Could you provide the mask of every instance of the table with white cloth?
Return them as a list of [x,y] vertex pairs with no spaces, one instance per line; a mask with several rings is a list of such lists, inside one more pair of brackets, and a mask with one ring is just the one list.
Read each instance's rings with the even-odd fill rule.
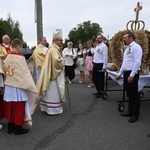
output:
[[[118,109],[119,111],[123,111],[124,107],[123,103],[121,102],[129,102],[125,100],[125,88],[123,84],[123,77],[122,75],[120,80],[116,80],[115,78],[118,74],[117,72],[108,70],[106,71],[107,75],[108,75],[106,79],[106,84],[108,84],[107,79],[109,75],[110,78],[120,85],[123,85],[123,90],[122,88],[123,94],[123,100],[121,101],[117,101],[119,102],[118,107],[119,105]],[[144,94],[142,90],[150,81],[150,75],[140,75],[139,78],[138,86],[138,90],[140,93],[140,98],[144,97],[143,96]],[[106,91],[109,91],[107,88],[108,85],[106,85]],[[142,99],[142,101],[150,101],[150,100],[144,100]],[[118,90],[114,90],[112,91],[116,91]]]

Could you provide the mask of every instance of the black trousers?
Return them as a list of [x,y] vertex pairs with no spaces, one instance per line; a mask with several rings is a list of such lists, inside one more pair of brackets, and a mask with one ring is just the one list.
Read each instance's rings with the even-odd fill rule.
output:
[[103,66],[103,63],[94,63],[92,72],[92,76],[94,84],[98,93],[100,93],[100,91],[104,91],[104,87],[105,77],[105,73],[104,72],[100,72],[98,71],[102,70]]
[[128,97],[129,97],[128,110],[131,115],[138,116],[140,113],[140,93],[138,91],[138,87],[139,73],[138,73],[135,75],[132,83],[128,83],[128,81],[127,80],[131,72],[132,71],[128,71],[124,72],[124,83],[126,92]]
[[73,80],[75,77],[75,71],[73,66],[65,66],[65,70],[66,76],[67,78],[68,76],[69,80]]

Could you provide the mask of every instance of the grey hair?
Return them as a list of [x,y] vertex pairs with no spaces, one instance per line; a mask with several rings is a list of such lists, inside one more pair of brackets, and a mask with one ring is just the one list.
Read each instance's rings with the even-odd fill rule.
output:
[[3,35],[2,40],[6,39],[4,38],[9,38],[9,36],[7,35]]
[[67,45],[71,45],[72,47],[73,43],[72,42],[68,42]]

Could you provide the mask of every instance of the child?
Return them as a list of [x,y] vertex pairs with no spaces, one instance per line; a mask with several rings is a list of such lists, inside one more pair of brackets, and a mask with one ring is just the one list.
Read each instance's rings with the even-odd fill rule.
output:
[[29,70],[24,56],[21,55],[20,52],[22,48],[22,42],[18,39],[14,39],[11,44],[11,48],[12,50],[7,56],[5,60],[3,61],[4,65],[5,79],[4,83],[5,87],[4,96],[4,111],[5,117],[8,123],[8,134],[15,133],[15,135],[25,134],[25,133],[29,132],[29,129],[25,129],[21,127],[23,126],[25,121],[27,121],[31,126],[31,115],[33,112],[37,95],[37,90]]

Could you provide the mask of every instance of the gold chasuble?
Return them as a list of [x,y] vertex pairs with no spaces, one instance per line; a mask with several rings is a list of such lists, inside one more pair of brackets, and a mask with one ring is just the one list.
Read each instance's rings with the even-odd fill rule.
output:
[[1,58],[0,59],[0,73],[4,74],[3,66]]
[[28,101],[26,101],[26,105],[25,112],[26,110],[25,121],[27,122],[31,125],[32,125],[32,121],[31,116],[33,113],[36,106],[36,100],[38,96],[38,92],[27,65],[24,56],[15,54],[8,54],[8,55],[4,61],[4,65],[5,79],[4,84],[7,85],[22,89],[26,90],[27,92],[28,97]]
[[65,86],[64,69],[64,61],[59,50],[61,49],[55,44],[52,44],[48,51],[47,51],[42,68],[38,84],[39,98],[45,96],[45,93],[51,83],[51,81],[55,80],[57,81],[57,85],[58,87],[61,100],[65,102]]
[[0,56],[1,60],[4,60],[6,58],[7,54],[7,52],[5,48],[1,46],[0,47]]
[[46,52],[47,51],[44,51],[42,47],[43,47],[40,43],[35,50],[34,50],[32,55],[29,60],[29,61],[33,61],[33,65],[38,69],[41,69],[43,64],[44,59]]

